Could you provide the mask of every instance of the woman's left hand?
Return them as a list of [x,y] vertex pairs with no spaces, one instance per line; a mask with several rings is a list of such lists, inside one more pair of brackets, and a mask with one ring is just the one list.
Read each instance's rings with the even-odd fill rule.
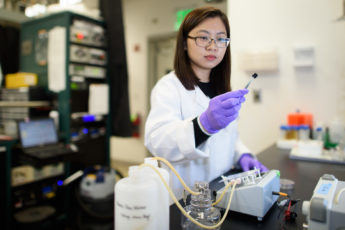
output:
[[261,162],[256,159],[251,155],[249,154],[243,154],[239,160],[239,163],[243,171],[248,171],[255,168],[254,167],[256,167],[258,170],[259,168],[261,172],[265,172],[269,171],[267,167],[264,166]]

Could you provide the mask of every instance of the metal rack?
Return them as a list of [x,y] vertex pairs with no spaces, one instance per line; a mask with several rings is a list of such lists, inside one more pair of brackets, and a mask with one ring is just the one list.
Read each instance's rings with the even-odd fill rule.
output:
[[[111,118],[110,114],[104,115],[99,119],[93,122],[89,120],[87,122],[83,121],[83,117],[75,119],[74,112],[88,112],[86,111],[75,111],[74,105],[78,105],[78,95],[87,100],[84,96],[83,92],[87,92],[89,84],[95,83],[104,84],[109,84],[109,80],[106,71],[107,67],[107,63],[103,60],[106,55],[106,49],[104,35],[104,23],[100,21],[81,15],[70,12],[61,12],[40,18],[26,21],[21,25],[21,42],[20,71],[36,73],[38,76],[38,86],[43,87],[46,92],[52,97],[52,101],[39,100],[17,101],[0,101],[0,108],[29,108],[48,107],[52,110],[56,110],[59,114],[59,136],[61,140],[67,144],[74,144],[78,146],[79,152],[74,158],[64,162],[64,174],[58,177],[26,184],[24,188],[19,188],[11,186],[11,170],[15,160],[13,153],[17,140],[13,140],[13,145],[9,146],[6,151],[8,156],[13,156],[6,159],[6,196],[5,209],[7,222],[5,229],[11,229],[16,226],[12,222],[15,211],[13,207],[15,196],[14,192],[20,189],[24,190],[39,189],[42,184],[50,184],[67,177],[77,170],[91,165],[100,164],[108,166],[110,161],[109,152],[110,124]],[[42,33],[48,32],[53,28],[58,26],[66,28],[66,35],[65,39],[66,49],[66,69],[64,70],[66,74],[66,84],[65,89],[59,92],[53,92],[49,90],[48,81],[48,69],[47,62],[43,60],[44,56],[36,56],[37,52],[46,49],[38,46],[46,45],[45,41],[39,41],[42,37]],[[98,44],[92,40],[88,43],[84,43],[79,39],[72,38],[78,35],[75,31],[83,33],[87,31],[74,28],[77,23],[81,24],[86,22],[86,27],[93,27],[102,34],[93,33],[93,38],[103,40]],[[57,203],[64,209],[60,215],[57,215],[57,220],[66,219],[71,201],[71,191],[64,190],[62,198],[59,198]],[[93,135],[83,135],[79,140],[73,140],[72,135],[75,129],[84,131],[86,129],[94,131]],[[101,71],[95,71],[96,75],[72,72],[86,66],[92,70],[96,69]],[[75,56],[73,52],[78,52],[79,49],[84,52],[89,52],[89,56],[93,61],[89,62],[85,59]],[[81,85],[76,86],[75,82],[76,76],[84,81],[85,88]],[[98,127],[102,132],[98,135],[94,135]],[[73,65],[78,65],[77,68],[70,67]]]

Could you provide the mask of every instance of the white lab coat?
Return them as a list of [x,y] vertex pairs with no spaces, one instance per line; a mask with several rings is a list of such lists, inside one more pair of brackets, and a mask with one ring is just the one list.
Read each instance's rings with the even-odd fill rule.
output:
[[[195,181],[210,181],[221,175],[231,169],[237,162],[241,154],[251,152],[242,143],[238,137],[237,130],[237,121],[230,123],[226,128],[211,136],[203,143],[196,148],[195,144],[193,124],[192,120],[206,110],[209,104],[210,98],[203,93],[200,88],[196,86],[194,90],[186,90],[173,71],[160,79],[153,89],[151,95],[151,109],[146,121],[145,130],[145,145],[153,155],[162,157],[168,160],[176,169],[188,186],[193,187]],[[182,198],[183,188],[175,175],[170,171],[170,185],[178,199]]]

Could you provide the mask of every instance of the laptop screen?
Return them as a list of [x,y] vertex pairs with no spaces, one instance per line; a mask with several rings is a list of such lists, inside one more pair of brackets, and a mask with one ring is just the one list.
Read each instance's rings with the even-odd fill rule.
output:
[[21,121],[20,121],[18,125],[20,138],[21,140],[22,147],[27,148],[25,147],[30,147],[39,146],[47,144],[57,143],[58,140],[55,125],[53,119],[39,119],[41,120]]

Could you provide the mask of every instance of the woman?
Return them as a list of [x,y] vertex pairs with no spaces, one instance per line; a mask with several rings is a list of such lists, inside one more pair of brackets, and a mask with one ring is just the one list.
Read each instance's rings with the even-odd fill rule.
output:
[[[255,167],[260,168],[263,172],[268,169],[253,157],[237,136],[237,118],[242,104],[245,100],[244,95],[248,93],[247,89],[231,91],[230,80],[230,55],[229,40],[230,32],[229,23],[226,15],[218,9],[211,7],[202,7],[191,11],[184,20],[178,32],[174,64],[174,70],[159,80],[153,89],[151,95],[151,109],[145,125],[145,145],[153,155],[162,157],[171,162],[188,185],[192,187],[195,181],[210,181],[223,174],[238,164],[245,171]],[[171,176],[171,185],[178,199],[182,197],[183,188],[175,176]]]

